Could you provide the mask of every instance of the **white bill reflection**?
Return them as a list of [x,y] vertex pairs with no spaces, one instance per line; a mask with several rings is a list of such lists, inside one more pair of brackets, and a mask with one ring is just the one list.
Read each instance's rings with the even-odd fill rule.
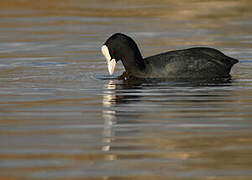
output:
[[[115,117],[116,112],[111,108],[114,106],[116,98],[115,92],[114,90],[116,87],[114,80],[110,80],[108,84],[106,86],[105,84],[105,89],[103,97],[103,106],[104,108],[103,113],[104,123],[103,138],[103,142],[104,144],[102,148],[102,151],[110,151],[111,146],[111,142],[113,141],[114,134],[113,129],[113,125],[116,124],[116,115]],[[116,156],[112,154],[108,154],[106,157],[106,159],[111,160],[115,160],[116,158]]]

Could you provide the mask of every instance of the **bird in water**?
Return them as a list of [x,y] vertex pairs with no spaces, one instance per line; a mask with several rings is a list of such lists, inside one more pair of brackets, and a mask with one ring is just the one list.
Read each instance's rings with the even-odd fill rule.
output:
[[120,33],[116,33],[109,37],[104,44],[101,49],[102,52],[106,59],[110,75],[112,75],[115,69],[116,63],[121,60],[126,71],[118,78],[120,79],[139,78],[150,79],[154,78],[155,79],[206,79],[229,78],[231,69],[234,64],[238,63],[238,60],[227,56],[221,52],[215,49],[206,47],[196,47],[187,49],[170,51],[151,56],[149,57],[143,58],[137,45],[134,40],[130,37],[124,34]]

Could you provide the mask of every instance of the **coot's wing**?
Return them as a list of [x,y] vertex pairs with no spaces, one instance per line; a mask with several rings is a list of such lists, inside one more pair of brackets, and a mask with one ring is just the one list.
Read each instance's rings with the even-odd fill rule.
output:
[[210,56],[214,62],[215,61],[217,63],[222,64],[228,66],[232,66],[237,63],[238,63],[238,60],[230,57],[217,50],[212,48],[203,47],[200,47],[196,48],[191,48],[186,50],[193,52],[191,53],[198,53],[196,52]]
[[238,62],[238,60],[229,57],[225,55],[219,51],[211,48],[200,47],[196,48],[192,48],[183,50],[172,51],[145,58],[144,61],[146,65],[148,72],[149,76],[154,77],[172,77],[170,76],[187,78],[192,77],[211,77],[228,76],[231,68],[234,64]]

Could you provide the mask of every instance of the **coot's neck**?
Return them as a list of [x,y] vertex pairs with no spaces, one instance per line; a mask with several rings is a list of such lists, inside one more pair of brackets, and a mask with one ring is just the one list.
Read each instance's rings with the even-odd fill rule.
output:
[[134,47],[129,47],[128,46],[127,51],[123,51],[121,54],[121,60],[127,72],[134,76],[140,76],[145,73],[145,64],[142,56],[137,46],[132,46]]

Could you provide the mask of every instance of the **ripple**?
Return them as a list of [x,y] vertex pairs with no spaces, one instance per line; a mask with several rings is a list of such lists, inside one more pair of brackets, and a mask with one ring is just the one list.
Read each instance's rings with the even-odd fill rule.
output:
[[[60,1],[21,1],[13,0],[12,4],[0,0],[1,31],[0,57],[0,179],[91,179],[207,179],[233,179],[238,177],[250,179],[252,163],[251,157],[252,117],[251,109],[252,105],[251,31],[250,3],[239,1],[230,4],[223,1],[199,2],[185,1],[185,3],[144,1],[93,1],[89,0],[85,3]],[[241,61],[232,70],[232,80],[219,82],[199,82],[157,81],[133,82],[117,80],[117,74],[110,76],[100,49],[106,38],[116,32],[122,32],[134,36],[143,55],[147,56],[173,49],[188,48],[194,46],[211,46],[219,49]],[[125,70],[119,62],[116,71],[119,75]],[[197,11],[203,7],[203,11]]]

